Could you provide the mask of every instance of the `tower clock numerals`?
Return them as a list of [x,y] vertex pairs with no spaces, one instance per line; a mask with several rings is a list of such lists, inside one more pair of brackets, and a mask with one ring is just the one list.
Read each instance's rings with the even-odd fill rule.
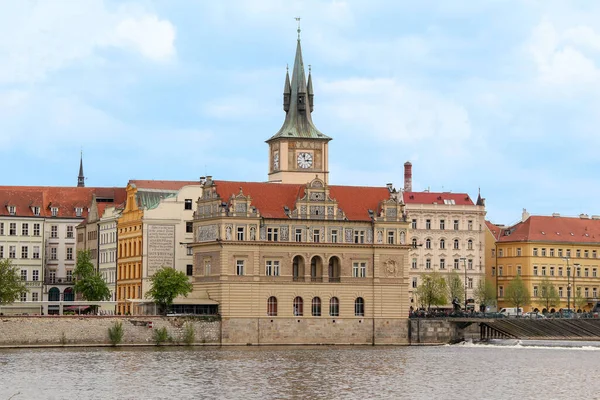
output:
[[297,164],[299,167],[304,169],[311,168],[313,164],[313,157],[311,153],[305,152],[299,152],[297,156]]

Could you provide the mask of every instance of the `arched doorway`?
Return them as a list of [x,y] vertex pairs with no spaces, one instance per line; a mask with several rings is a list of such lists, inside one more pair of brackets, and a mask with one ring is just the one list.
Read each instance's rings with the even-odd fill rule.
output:
[[323,262],[320,256],[314,256],[311,260],[311,281],[314,282],[322,282],[323,280]]
[[48,300],[51,301],[59,301],[60,299],[60,291],[58,288],[54,287],[52,287],[48,292]]
[[74,301],[75,298],[73,288],[69,287],[64,290],[63,295],[64,301]]
[[341,274],[340,260],[337,256],[333,256],[329,259],[328,272],[328,281],[330,282],[339,283]]
[[304,281],[305,267],[304,257],[298,255],[293,258],[293,281]]

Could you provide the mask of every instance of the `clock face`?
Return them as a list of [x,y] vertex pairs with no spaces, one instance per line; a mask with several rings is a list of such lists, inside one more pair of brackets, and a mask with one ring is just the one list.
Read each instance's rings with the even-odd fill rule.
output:
[[312,167],[313,161],[313,157],[311,153],[304,152],[300,152],[297,156],[297,163],[300,168],[306,169]]
[[278,152],[275,152],[273,155],[273,169],[275,170],[279,169],[279,156]]

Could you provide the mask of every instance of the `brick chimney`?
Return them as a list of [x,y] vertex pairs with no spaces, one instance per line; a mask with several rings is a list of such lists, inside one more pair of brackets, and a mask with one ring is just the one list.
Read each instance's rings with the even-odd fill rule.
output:
[[412,165],[408,160],[404,165],[404,191],[411,192],[412,192]]

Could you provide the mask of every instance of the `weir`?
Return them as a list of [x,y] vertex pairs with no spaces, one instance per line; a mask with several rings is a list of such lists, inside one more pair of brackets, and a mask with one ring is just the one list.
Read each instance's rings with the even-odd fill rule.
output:
[[464,330],[468,325],[479,324],[479,335],[481,340],[496,339],[527,339],[531,340],[535,339],[542,340],[587,340],[600,341],[600,319],[520,319],[516,318],[498,319],[456,319],[458,320],[448,319],[448,321],[464,332]]

